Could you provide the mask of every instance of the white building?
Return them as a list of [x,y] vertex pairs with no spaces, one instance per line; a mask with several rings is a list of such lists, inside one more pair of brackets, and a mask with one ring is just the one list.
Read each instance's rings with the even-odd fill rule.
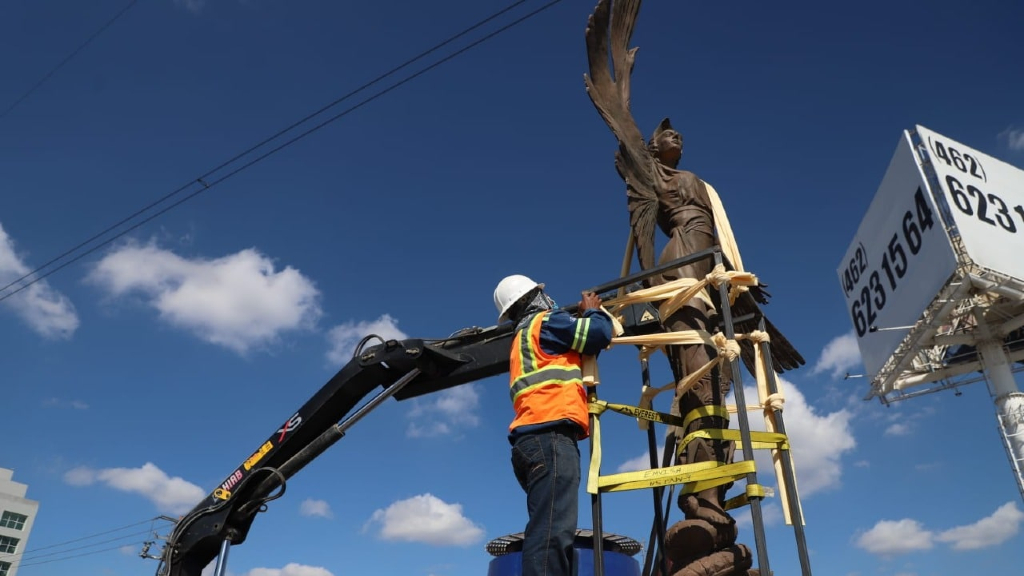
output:
[[38,508],[39,503],[25,498],[28,486],[13,481],[13,470],[0,468],[0,576],[15,576],[23,553],[25,552],[28,539]]

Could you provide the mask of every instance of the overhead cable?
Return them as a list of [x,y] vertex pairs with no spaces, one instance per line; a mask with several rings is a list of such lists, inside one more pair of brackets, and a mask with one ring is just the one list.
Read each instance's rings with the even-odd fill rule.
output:
[[[518,0],[508,6],[354,90],[239,153],[184,185],[131,214],[97,234],[69,249],[28,273],[0,288],[3,292],[17,285],[16,289],[0,294],[1,302],[129,233],[159,216],[206,191],[220,183],[382,96],[550,8],[563,0],[553,0],[438,60],[424,68],[396,82],[245,163],[224,175],[209,182],[211,176],[311,119],[470,32],[491,21],[526,1]],[[85,247],[190,188],[190,193],[121,231],[84,251],[76,254],[45,273],[41,272]]]
[[0,120],[6,116],[46,82],[58,71],[118,20],[131,8],[136,4],[138,0],[132,0],[104,24],[85,41],[51,69],[39,80],[18,98],[7,107],[0,115]]

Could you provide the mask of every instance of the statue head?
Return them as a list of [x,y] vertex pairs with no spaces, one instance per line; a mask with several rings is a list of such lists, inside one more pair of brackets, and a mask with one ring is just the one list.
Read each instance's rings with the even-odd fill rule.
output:
[[683,142],[681,134],[673,129],[668,118],[664,118],[655,130],[648,146],[653,156],[659,160],[662,164],[675,168],[681,158]]

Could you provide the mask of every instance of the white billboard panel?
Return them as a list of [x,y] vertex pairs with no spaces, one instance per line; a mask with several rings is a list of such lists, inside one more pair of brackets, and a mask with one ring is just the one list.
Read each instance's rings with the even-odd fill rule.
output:
[[905,131],[875,196],[838,269],[839,278],[854,327],[864,366],[869,377],[876,374],[909,331],[902,328],[915,323],[955,270],[956,261],[952,247],[913,151],[909,133]]
[[1019,279],[1024,278],[1024,171],[918,125],[916,131],[927,149],[937,177],[939,190],[933,192],[944,196],[967,253],[977,265]]

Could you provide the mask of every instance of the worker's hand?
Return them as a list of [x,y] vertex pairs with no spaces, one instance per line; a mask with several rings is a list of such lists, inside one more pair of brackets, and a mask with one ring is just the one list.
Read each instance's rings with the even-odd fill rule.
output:
[[598,309],[601,305],[601,300],[594,292],[585,292],[583,295],[581,300],[578,305],[579,312],[582,314],[584,311],[592,309]]

